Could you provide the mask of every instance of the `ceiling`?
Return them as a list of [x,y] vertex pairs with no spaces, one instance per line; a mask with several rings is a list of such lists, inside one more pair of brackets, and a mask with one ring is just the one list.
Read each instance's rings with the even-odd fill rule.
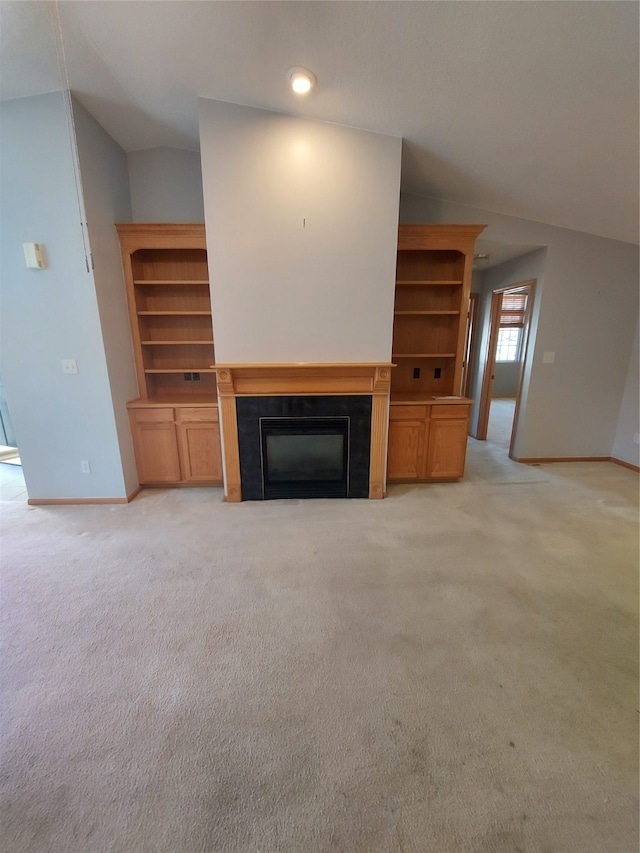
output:
[[[126,152],[160,145],[198,150],[197,97],[201,96],[350,125],[403,138],[402,190],[630,242],[638,242],[638,3],[624,0],[540,2],[508,0],[393,2],[280,2],[136,0],[45,3],[4,0],[0,3],[0,95],[4,100],[58,89],[63,81]],[[288,90],[286,71],[290,66],[307,66],[317,75],[317,88],[304,99]],[[55,47],[57,30],[62,33],[62,49]]]

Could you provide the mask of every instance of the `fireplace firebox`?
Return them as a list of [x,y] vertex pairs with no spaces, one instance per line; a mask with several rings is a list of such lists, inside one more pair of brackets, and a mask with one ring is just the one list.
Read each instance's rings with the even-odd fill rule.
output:
[[289,498],[331,498],[368,497],[371,423],[371,396],[237,397],[237,416],[241,482],[243,499],[262,500]]
[[348,452],[349,418],[260,418],[264,491],[264,499],[289,497],[348,497]]

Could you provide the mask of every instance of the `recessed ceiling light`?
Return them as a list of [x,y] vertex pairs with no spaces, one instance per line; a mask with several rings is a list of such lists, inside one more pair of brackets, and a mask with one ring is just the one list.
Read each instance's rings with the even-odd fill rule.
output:
[[316,80],[315,75],[307,69],[302,67],[293,67],[288,70],[288,75],[292,89],[297,94],[307,94],[315,86]]

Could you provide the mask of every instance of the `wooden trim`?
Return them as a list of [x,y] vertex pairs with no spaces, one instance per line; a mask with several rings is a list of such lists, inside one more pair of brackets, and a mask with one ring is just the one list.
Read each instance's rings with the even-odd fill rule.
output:
[[598,462],[613,461],[611,456],[594,456],[590,457],[525,457],[513,459],[518,463],[525,464],[560,463],[565,462]]
[[455,243],[455,249],[465,254],[472,254],[474,250],[474,245],[477,238],[487,226],[483,225],[447,225],[431,224],[427,227],[423,224],[400,224],[398,231],[398,250],[413,249],[437,250],[441,249],[448,250],[452,249],[452,244]]
[[29,505],[36,506],[73,505],[116,504],[127,504],[140,490],[139,486],[137,490],[128,497],[116,498],[68,498],[46,499],[30,498],[26,501]]
[[174,396],[170,398],[137,398],[126,403],[127,409],[131,410],[136,409],[168,408],[182,409],[183,408],[217,408],[217,398],[212,395],[202,397],[195,397],[195,399],[188,397],[179,398]]
[[390,366],[380,366],[375,369],[373,381],[373,387],[371,421],[370,466],[369,473],[369,499],[381,499],[385,496],[385,483],[387,448],[387,434],[389,418],[389,397],[391,374]]
[[[521,287],[527,290],[528,295],[524,319],[523,338],[521,345],[521,355],[514,411],[514,415],[512,423],[508,454],[509,458],[513,459],[513,453],[520,414],[522,389],[526,364],[529,348],[532,308],[535,295],[537,279],[533,279],[524,283]],[[515,285],[516,289],[521,286]]]
[[169,483],[163,482],[146,482],[141,485],[141,490],[158,489],[182,489],[221,488],[225,484],[220,480],[199,480],[195,481],[181,480]]
[[369,498],[379,499],[385,496],[385,484],[388,416],[389,397],[392,363],[300,363],[255,364],[216,364],[219,410],[222,438],[223,463],[225,483],[225,502],[238,502],[242,500],[237,424],[236,396],[307,396],[320,395],[335,396],[352,394],[372,396],[372,418],[370,460]]
[[512,284],[492,290],[492,297],[489,324],[489,337],[486,356],[483,371],[476,432],[471,435],[478,440],[486,440],[487,436],[491,401],[491,390],[494,378],[500,315],[503,294],[511,291],[528,289],[528,296],[522,344],[516,403],[508,453],[509,457],[517,461],[513,455],[514,440],[520,411],[522,385],[529,344],[530,322],[535,291],[536,279],[531,279],[524,282]]
[[636,472],[636,473],[640,473],[640,467],[614,457],[610,457],[610,461],[616,464]]
[[502,292],[492,292],[488,346],[484,368],[478,416],[477,429],[474,437],[478,440],[486,440],[487,436],[492,384],[494,378],[493,373],[498,339],[499,321],[502,299]]
[[191,248],[206,249],[206,236],[204,224],[172,223],[120,223],[115,225],[122,246],[129,254],[139,249],[168,248],[167,240],[170,240],[170,248]]
[[367,368],[371,369],[396,366],[391,362],[294,362],[290,363],[286,362],[270,363],[259,362],[257,363],[228,363],[216,362],[216,364],[211,366],[217,369],[245,370],[272,371],[291,371],[303,369],[339,369],[349,371],[354,368]]
[[217,372],[217,381],[219,405],[219,416],[221,432],[221,439],[223,470],[225,494],[224,500],[228,502],[241,502],[242,498],[237,423],[236,403],[232,371],[218,367]]
[[139,484],[134,490],[127,495],[127,502],[131,502],[142,490],[142,488]]
[[278,364],[215,364],[219,384],[225,384],[228,390],[224,393],[231,393],[235,396],[285,396],[369,394],[379,393],[375,391],[375,383],[381,381],[378,370],[386,370],[389,376],[383,378],[387,385],[388,392],[391,363],[307,363],[291,364],[282,363]]
[[461,392],[463,397],[468,397],[470,392],[471,380],[471,375],[473,367],[474,351],[476,336],[478,317],[479,294],[474,292],[469,294],[469,303],[465,333],[465,349],[463,355],[463,376]]

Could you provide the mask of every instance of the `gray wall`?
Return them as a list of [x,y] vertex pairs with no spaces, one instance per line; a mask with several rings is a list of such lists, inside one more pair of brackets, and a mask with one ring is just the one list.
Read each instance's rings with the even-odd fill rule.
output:
[[[75,190],[77,164],[69,132],[66,93],[55,93],[3,102],[0,107],[2,125],[1,192],[1,358],[3,378],[20,451],[29,498],[79,498],[122,497],[126,495],[93,273],[87,271],[80,212]],[[46,246],[47,268],[39,271],[25,268],[22,242],[40,242]],[[78,375],[62,373],[62,359],[77,359]],[[93,473],[82,475],[79,461],[90,460]]]
[[638,326],[636,329],[635,338],[626,375],[625,388],[617,426],[612,456],[636,466],[640,466],[640,447],[637,442],[639,440],[638,413],[640,409],[639,391],[640,393],[639,344]]
[[492,388],[492,398],[511,398],[516,397],[521,364],[520,360],[513,362],[496,362],[494,373],[494,380]]
[[200,153],[167,147],[158,147],[132,152],[127,155],[133,222],[173,222],[204,223],[204,212]]
[[252,108],[200,99],[200,125],[209,265],[211,269],[213,318],[216,359],[220,362],[385,362],[390,360],[396,261],[401,142],[399,138]]
[[[514,451],[517,457],[607,456],[612,454],[615,438],[619,431],[633,434],[638,431],[638,415],[623,408],[628,369],[638,317],[638,249],[634,245],[411,194],[402,194],[400,220],[404,222],[442,222],[487,224],[483,239],[509,245],[538,245],[547,247],[543,268],[537,263],[484,272],[505,281],[507,272],[521,280],[538,277],[538,284],[532,329],[534,347],[525,369],[523,404]],[[542,363],[544,351],[555,351],[555,364]]]
[[72,104],[76,134],[89,241],[93,260],[95,285],[117,434],[127,493],[133,491],[138,484],[130,426],[125,402],[138,396],[138,390],[118,235],[114,223],[131,221],[127,161],[126,154],[77,100],[73,99]]

